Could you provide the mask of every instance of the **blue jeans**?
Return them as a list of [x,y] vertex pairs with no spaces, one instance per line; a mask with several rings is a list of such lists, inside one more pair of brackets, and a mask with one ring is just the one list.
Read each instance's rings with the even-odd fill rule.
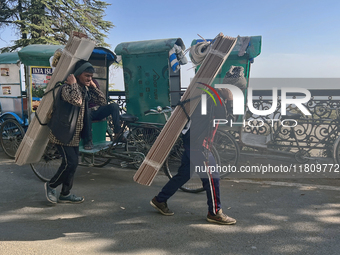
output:
[[[192,173],[194,172],[195,166],[216,165],[216,162],[211,152],[209,151],[208,160],[204,152],[204,146],[199,149],[190,149],[190,144],[184,142],[185,151],[183,154],[181,161],[181,165],[178,170],[178,173],[171,179],[168,182],[162,189],[160,193],[156,196],[156,200],[161,203],[161,202],[165,202],[182,186],[190,179]],[[199,175],[202,182],[204,188],[206,192],[207,198],[208,209],[211,214],[215,215],[221,207],[220,199],[219,180],[219,172],[210,172],[208,168],[206,168],[207,172],[201,172]]]
[[119,133],[121,131],[120,116],[119,108],[118,104],[114,103],[113,103],[102,106],[101,106],[96,110],[91,110],[91,107],[88,111],[88,117],[84,119],[84,125],[81,136],[84,140],[84,144],[89,144],[87,143],[92,142],[92,121],[93,121],[101,120],[111,115],[113,124],[114,126],[114,130],[113,130],[115,134]]
[[101,106],[96,110],[91,110],[90,112],[91,120],[95,121],[97,120],[101,120],[111,115],[114,127],[114,133],[118,133],[119,132],[121,128],[120,123],[120,117],[119,108],[118,104],[114,103],[113,103],[102,106]]

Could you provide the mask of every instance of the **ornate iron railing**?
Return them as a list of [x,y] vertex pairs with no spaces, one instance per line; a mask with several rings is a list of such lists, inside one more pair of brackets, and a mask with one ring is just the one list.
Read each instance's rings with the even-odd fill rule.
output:
[[[296,151],[298,146],[302,149],[307,149],[314,148],[313,155],[326,157],[331,155],[333,143],[340,133],[340,118],[338,115],[338,109],[340,109],[340,90],[310,90],[312,97],[310,101],[305,106],[311,114],[310,116],[303,116],[295,121],[284,120],[284,126],[282,125],[280,91],[278,91],[278,104],[273,114],[265,116],[259,116],[252,113],[246,107],[246,113],[241,121],[245,121],[245,126],[241,127],[243,132],[266,136],[271,136],[271,141],[267,144],[269,148],[274,149],[288,151]],[[262,110],[270,109],[272,104],[271,91],[267,90],[253,91],[253,105],[255,109]],[[109,91],[110,98],[119,105],[122,113],[126,111],[125,92],[119,91]],[[302,113],[295,107],[289,104],[286,108],[288,113]],[[239,131],[231,131],[238,140],[239,138]],[[288,96],[296,97],[300,94],[288,94]],[[293,128],[287,126],[297,125]],[[236,121],[240,122],[240,118]]]
[[120,109],[120,112],[121,114],[126,113],[126,104],[125,91],[109,91],[109,103],[114,102],[118,104]]
[[[282,118],[281,113],[281,106],[280,93],[278,97],[278,105],[273,114],[269,116],[260,116],[252,114],[247,107],[246,120],[252,120],[255,122],[260,123],[259,126],[263,123],[262,127],[253,127],[248,125],[244,128],[244,132],[263,135],[271,135],[271,140],[268,144],[269,148],[288,151],[297,151],[298,146],[303,150],[311,150],[310,152],[313,156],[330,157],[332,152],[334,140],[339,136],[339,129],[340,121],[338,111],[340,108],[340,90],[310,90],[312,97],[305,106],[312,115],[307,116],[303,115],[298,108],[291,105],[285,106],[289,115]],[[266,98],[271,95],[271,91],[257,91],[253,97],[253,104],[255,109],[263,110],[270,109],[273,100]],[[290,120],[289,114],[295,114],[297,113],[302,117],[298,119]],[[282,119],[286,119],[283,126]],[[290,95],[296,97],[300,95]]]

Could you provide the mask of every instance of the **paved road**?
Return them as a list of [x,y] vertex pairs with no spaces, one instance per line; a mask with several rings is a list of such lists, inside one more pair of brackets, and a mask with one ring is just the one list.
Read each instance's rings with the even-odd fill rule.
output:
[[339,238],[340,230],[340,186],[338,180],[330,179],[254,179],[222,180],[221,185],[222,200],[225,212],[239,221],[235,226],[223,226],[210,224],[205,221],[206,207],[205,193],[191,194],[180,191],[168,202],[169,206],[176,214],[170,217],[160,215],[149,205],[149,201],[168,179],[163,175],[159,174],[150,188],[134,183],[132,179],[135,171],[116,167],[98,168],[79,167],[74,184],[74,193],[85,196],[85,202],[79,205],[49,204],[45,199],[43,185],[34,175],[29,166],[18,167],[0,151],[0,254],[45,254],[215,254],[229,254],[233,255],[252,254],[339,254],[340,246]]

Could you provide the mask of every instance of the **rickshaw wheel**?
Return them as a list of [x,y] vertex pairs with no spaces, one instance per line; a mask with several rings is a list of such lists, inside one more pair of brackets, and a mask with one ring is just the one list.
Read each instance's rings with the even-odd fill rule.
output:
[[83,153],[83,159],[85,163],[89,165],[93,165],[95,167],[102,167],[110,163],[111,159],[109,158],[100,157],[100,155],[94,155],[94,157],[93,159],[91,154]]
[[30,164],[33,171],[38,178],[43,181],[49,181],[54,175],[58,169],[61,164],[62,160],[62,158],[57,149],[55,145],[49,142],[42,157],[39,162],[32,164]]
[[[151,148],[157,137],[160,134],[161,130],[157,126],[147,125],[140,125],[142,126],[134,127],[132,128],[127,136],[126,151],[136,152],[140,152],[144,154],[146,156],[148,152]],[[138,163],[133,165],[138,169],[138,168],[140,164]]]
[[137,170],[139,168],[145,158],[145,154],[144,156],[142,155],[135,155],[134,158],[134,162],[138,162],[134,164],[134,166]]
[[339,165],[340,163],[340,137],[338,137],[335,141],[333,145],[333,157],[334,163]]
[[[175,175],[176,175],[181,164],[182,154],[183,156],[184,151],[182,138],[180,137],[179,137],[176,142],[169,154],[163,166],[164,171],[168,178],[170,179]],[[204,190],[201,179],[197,173],[192,173],[192,175],[189,181],[183,185],[180,189],[186,192],[195,193],[196,193],[200,192]],[[220,165],[220,159],[219,155],[214,146],[211,147],[211,152],[215,158],[216,164]]]
[[306,163],[308,162],[311,156],[309,152],[304,150],[300,150],[294,154],[295,160],[299,163],[301,164]]
[[[237,165],[240,153],[240,149],[238,144],[234,137],[229,133],[227,131],[221,130],[218,129],[215,135],[213,144],[220,158],[221,163],[219,165],[222,167],[231,166],[235,166]],[[222,178],[230,174],[232,172],[220,172],[220,178]]]
[[5,153],[11,158],[15,158],[15,155],[18,148],[25,134],[25,132],[21,125],[14,119],[8,119],[1,124],[0,133],[1,133],[0,140],[1,145]]

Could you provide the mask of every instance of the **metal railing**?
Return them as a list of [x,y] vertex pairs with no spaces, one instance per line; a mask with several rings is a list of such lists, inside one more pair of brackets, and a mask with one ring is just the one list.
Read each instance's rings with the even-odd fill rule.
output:
[[[324,157],[331,156],[332,147],[335,140],[339,135],[340,131],[340,121],[337,109],[340,109],[340,90],[310,90],[312,97],[308,103],[304,104],[311,114],[310,116],[303,116],[298,120],[296,125],[293,130],[291,128],[282,126],[280,121],[273,121],[271,119],[280,120],[281,116],[281,94],[278,90],[278,104],[273,114],[269,116],[260,116],[252,114],[246,106],[246,113],[243,118],[246,124],[243,128],[243,132],[247,132],[260,135],[267,135],[272,134],[272,139],[270,147],[275,149],[289,151],[293,150],[296,145],[296,141],[292,132],[295,132],[295,135],[301,147],[306,148],[313,146],[319,143],[318,148],[320,150],[319,155]],[[264,110],[271,108],[272,102],[271,96],[272,92],[269,90],[257,90],[253,92],[253,104],[255,109]],[[109,91],[109,97],[120,106],[121,112],[126,112],[125,91]],[[289,105],[286,108],[289,113],[301,113],[296,107]],[[263,120],[263,125],[259,127],[259,125],[255,127],[254,122]],[[237,131],[230,131],[238,139],[239,135]],[[290,93],[288,96],[296,97],[302,95]],[[247,122],[251,121],[251,127]]]

